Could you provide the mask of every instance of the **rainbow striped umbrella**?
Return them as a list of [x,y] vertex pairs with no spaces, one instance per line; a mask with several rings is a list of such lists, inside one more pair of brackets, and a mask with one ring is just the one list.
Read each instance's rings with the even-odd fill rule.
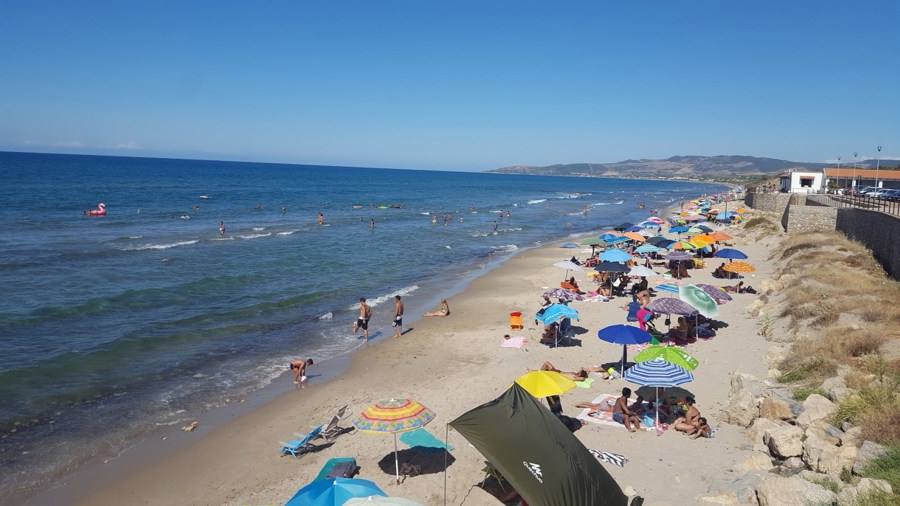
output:
[[352,422],[359,431],[371,433],[388,433],[394,435],[395,451],[395,466],[397,482],[400,482],[397,442],[396,434],[416,429],[424,426],[434,419],[435,413],[426,407],[415,401],[407,399],[390,399],[390,400],[378,402],[362,411]]

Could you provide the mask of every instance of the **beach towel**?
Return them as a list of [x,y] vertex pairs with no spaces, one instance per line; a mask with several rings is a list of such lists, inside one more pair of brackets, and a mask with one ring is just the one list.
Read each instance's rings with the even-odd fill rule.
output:
[[516,348],[520,349],[525,345],[526,338],[522,336],[515,336],[507,339],[503,339],[502,344],[501,342],[501,347],[510,348]]
[[588,450],[597,458],[602,461],[606,462],[622,467],[628,462],[628,459],[622,455],[617,454],[609,452],[604,452],[592,449]]
[[[599,425],[624,428],[624,425],[613,420],[613,413],[608,411],[596,410],[586,408],[575,418]],[[597,404],[606,401],[613,404],[619,396],[611,394],[602,394],[591,402]],[[647,427],[639,424],[638,430],[653,431],[654,427]]]
[[419,447],[436,448],[452,450],[455,448],[451,445],[447,446],[444,442],[440,440],[423,428],[421,428],[411,431],[402,433],[399,440],[411,447]]
[[594,382],[594,378],[586,378],[581,381],[576,381],[575,383],[576,387],[583,388],[590,388],[591,384]]

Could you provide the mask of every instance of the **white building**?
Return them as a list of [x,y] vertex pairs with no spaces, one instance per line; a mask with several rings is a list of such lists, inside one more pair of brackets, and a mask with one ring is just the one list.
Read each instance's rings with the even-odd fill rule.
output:
[[792,169],[780,175],[779,191],[793,193],[820,193],[824,190],[825,179],[823,171],[815,172],[810,172]]

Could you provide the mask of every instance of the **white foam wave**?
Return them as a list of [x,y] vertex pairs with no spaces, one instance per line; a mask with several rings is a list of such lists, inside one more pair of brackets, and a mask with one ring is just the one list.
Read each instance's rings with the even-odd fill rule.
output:
[[267,237],[271,236],[273,234],[271,233],[266,233],[262,234],[256,234],[240,235],[236,236],[240,239],[248,239],[246,240],[253,239]]
[[547,199],[538,199],[534,200],[530,200],[526,203],[531,204],[537,204],[542,203],[547,201]]
[[277,232],[276,235],[283,236],[293,235],[293,234],[298,232],[302,230],[298,229],[297,230],[293,230]]
[[331,320],[333,317],[333,313],[331,312],[329,312],[322,315],[321,315],[316,319],[321,320]]
[[[395,295],[401,295],[401,297],[409,294],[418,289],[418,285],[410,285],[412,286],[405,287],[393,292],[373,298],[367,298],[367,303],[372,307],[376,307],[382,303],[392,300]],[[348,310],[358,310],[360,306],[357,302],[346,309]]]
[[251,227],[252,230],[256,231],[260,231],[265,230],[265,227]]
[[183,246],[187,246],[195,244],[199,242],[198,240],[192,240],[188,241],[182,241],[173,243],[165,244],[147,244],[130,247],[122,248],[127,251],[152,250],[163,250]]
[[497,247],[494,251],[497,252],[513,252],[519,249],[517,245],[511,244],[507,244],[509,245],[505,245]]

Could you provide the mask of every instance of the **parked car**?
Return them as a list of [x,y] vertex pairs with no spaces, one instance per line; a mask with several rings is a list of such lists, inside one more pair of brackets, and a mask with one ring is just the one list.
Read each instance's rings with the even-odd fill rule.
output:
[[892,197],[897,197],[900,193],[900,189],[882,189],[870,195],[873,197],[886,200],[892,199]]

